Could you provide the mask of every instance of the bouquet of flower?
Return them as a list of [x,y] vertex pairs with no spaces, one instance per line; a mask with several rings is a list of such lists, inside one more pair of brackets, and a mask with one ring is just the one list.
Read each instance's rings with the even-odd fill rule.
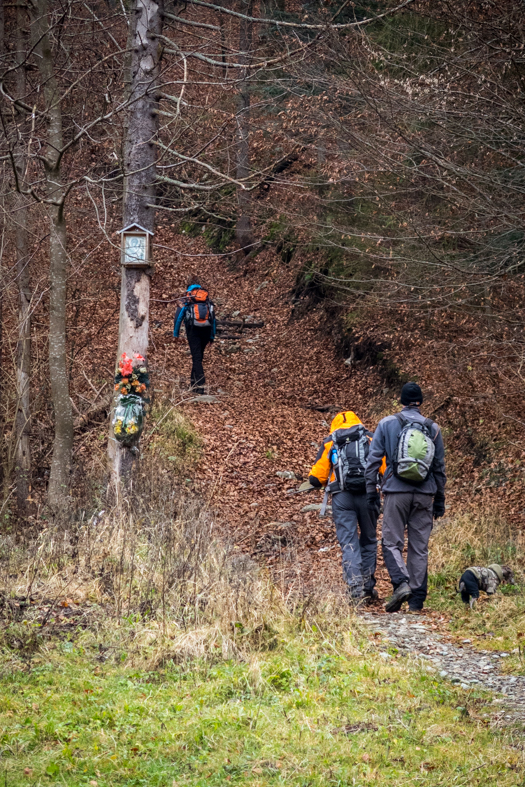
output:
[[149,401],[147,394],[149,386],[149,377],[144,358],[136,353],[131,359],[124,352],[118,365],[119,369],[115,377],[115,391],[118,397],[113,420],[113,428],[116,439],[126,445],[132,445],[139,439],[144,424],[145,406]]
[[115,377],[115,391],[122,395],[134,394],[143,398],[147,401],[147,391],[149,387],[149,377],[144,357],[136,353],[132,359],[127,357],[124,352],[118,365],[119,369]]

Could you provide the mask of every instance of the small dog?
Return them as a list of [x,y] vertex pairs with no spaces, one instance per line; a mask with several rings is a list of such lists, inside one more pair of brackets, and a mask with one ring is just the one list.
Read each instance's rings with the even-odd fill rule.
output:
[[484,591],[489,595],[493,595],[496,591],[499,585],[503,583],[514,584],[514,576],[510,567],[497,564],[492,564],[487,567],[481,567],[477,566],[466,569],[460,579],[458,591],[461,595],[462,601],[472,609],[476,600],[478,599],[480,590]]

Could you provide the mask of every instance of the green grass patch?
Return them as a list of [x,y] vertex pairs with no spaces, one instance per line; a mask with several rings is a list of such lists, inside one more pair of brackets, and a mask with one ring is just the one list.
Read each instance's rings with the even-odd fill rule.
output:
[[[180,663],[164,659],[164,667],[151,671],[138,669],[122,648],[105,648],[97,635],[88,632],[45,649],[21,670],[5,650],[1,685],[0,716],[4,779],[8,785],[141,785],[209,787],[216,785],[341,785],[460,784],[517,787],[524,754],[500,731],[489,730],[483,715],[483,696],[453,688],[402,660],[386,663],[349,633],[351,621],[326,639],[318,625],[280,627],[275,650],[254,652],[240,660],[223,660],[219,654]],[[159,631],[156,639],[144,648],[160,648]],[[169,641],[162,643],[169,655]]]

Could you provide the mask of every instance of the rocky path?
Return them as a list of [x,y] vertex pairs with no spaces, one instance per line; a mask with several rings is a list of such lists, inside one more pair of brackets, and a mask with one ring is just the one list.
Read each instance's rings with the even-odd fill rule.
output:
[[520,722],[525,723],[525,676],[515,676],[502,674],[500,667],[502,663],[510,654],[505,652],[483,651],[475,650],[470,646],[470,639],[465,639],[459,644],[451,643],[444,634],[438,631],[432,619],[423,615],[413,616],[405,616],[401,613],[390,615],[364,612],[362,617],[385,659],[391,658],[393,649],[404,655],[412,655],[418,657],[426,668],[435,672],[442,678],[465,689],[481,688],[502,695],[493,700],[498,710],[491,715],[494,721],[501,724]]

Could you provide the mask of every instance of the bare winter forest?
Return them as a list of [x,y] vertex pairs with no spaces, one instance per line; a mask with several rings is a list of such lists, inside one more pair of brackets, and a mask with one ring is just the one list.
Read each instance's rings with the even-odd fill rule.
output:
[[[6,784],[137,785],[354,785],[447,784],[512,787],[523,784],[523,746],[507,727],[525,723],[524,663],[525,479],[525,16],[521,0],[156,0],[0,0],[0,753]],[[439,422],[445,442],[448,479],[445,516],[431,538],[429,615],[392,644],[395,631],[350,616],[342,591],[340,553],[332,521],[319,517],[320,493],[299,493],[335,412],[353,409],[370,429],[398,408],[400,388],[411,380],[424,389],[424,413]],[[218,338],[205,353],[205,396],[191,389],[189,351],[172,337],[175,305],[193,279],[211,294],[218,319]],[[510,562],[518,584],[471,614],[457,611],[456,580],[467,565]],[[401,657],[442,647],[443,637],[468,652],[478,672],[454,678]],[[509,660],[491,684],[483,648]],[[506,701],[498,715],[486,700],[506,674]],[[380,599],[390,591],[383,563],[377,571]],[[422,625],[435,645],[420,644]]]

